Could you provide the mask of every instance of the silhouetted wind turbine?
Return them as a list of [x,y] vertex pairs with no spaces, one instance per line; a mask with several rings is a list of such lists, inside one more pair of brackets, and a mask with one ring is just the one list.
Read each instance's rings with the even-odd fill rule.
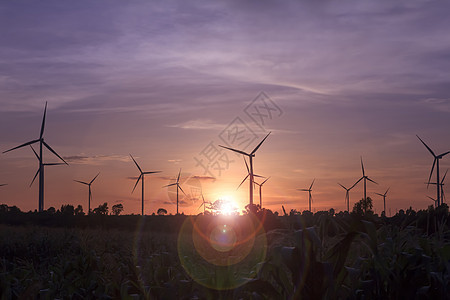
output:
[[[247,171],[247,175],[246,176],[242,181],[237,188],[238,190],[239,188],[247,179],[248,178],[250,177],[250,170],[246,160],[244,156],[243,157],[246,167]],[[253,177],[257,177],[264,178],[264,177],[259,175],[253,174]],[[255,184],[257,183],[255,182],[254,182]]]
[[38,208],[39,212],[42,212],[44,208],[44,174],[43,151],[43,145],[66,164],[68,165],[66,161],[60,156],[45,142],[43,137],[45,125],[47,103],[46,101],[44,112],[40,133],[39,139],[33,140],[15,147],[10,149],[3,152],[4,153],[29,145],[36,143],[39,143],[39,153],[38,157],[39,161],[39,197]]
[[187,196],[186,194],[181,187],[179,183],[180,176],[181,172],[181,167],[175,183],[170,184],[162,187],[166,187],[175,186],[177,187],[176,192],[177,190],[177,216],[179,213],[179,193],[178,191],[179,189]]
[[[444,203],[445,197],[444,188],[443,190],[444,182],[444,181],[446,177],[448,170],[449,169],[447,169],[440,183],[439,183],[441,198],[441,204]],[[432,184],[432,185],[436,185],[436,183],[433,183],[430,182],[426,183],[427,185]]]
[[437,200],[429,196],[426,196],[433,201],[434,201],[434,206],[437,207]]
[[[43,166],[42,171],[44,171],[46,165],[47,166],[64,165],[66,165],[63,163],[43,163]],[[31,187],[35,180],[37,176],[41,171],[41,170],[39,167],[38,169],[30,184],[30,188]],[[31,148],[36,157],[40,160],[39,156],[32,146],[30,145]]]
[[339,183],[337,184],[339,185],[346,190],[345,200],[347,204],[347,210],[349,213],[349,193],[351,189],[355,187],[360,180],[362,180],[362,178],[360,179],[353,184],[350,188],[347,188],[343,185]]
[[362,158],[361,156],[361,162],[362,172],[363,176],[359,179],[357,183],[362,180],[364,180],[364,198],[362,199],[366,200],[367,199],[366,196],[366,181],[368,180],[376,184],[378,184],[367,176],[365,175],[365,171]]
[[[418,138],[433,156],[435,158],[434,159],[428,182],[430,182],[434,168],[435,164],[436,166],[436,182],[440,183],[440,175],[439,160],[441,159],[450,152],[450,151],[448,151],[438,155],[436,155],[426,143],[417,135],[416,135]],[[439,184],[437,184],[437,198],[436,198],[438,207],[441,203],[440,192],[440,189]]]
[[91,211],[90,206],[91,201],[92,197],[91,189],[91,185],[98,176],[101,173],[98,173],[89,183],[77,180],[73,180],[75,181],[82,184],[87,185],[88,185],[89,189],[88,204],[88,213],[89,215]]
[[386,203],[385,199],[386,201],[386,196],[390,188],[388,188],[384,194],[378,193],[374,193],[383,197],[384,209],[384,213],[386,216]]
[[202,202],[198,208],[199,210],[203,205],[204,209],[204,215],[206,211],[206,204],[211,204],[210,202],[206,202],[204,198],[203,194],[201,195],[202,197]]
[[260,206],[261,210],[262,208],[262,186],[271,178],[269,177],[262,182],[263,183],[257,183],[255,180],[255,184],[259,186],[259,190]]
[[311,211],[312,195],[312,193],[311,195],[313,185],[315,181],[315,179],[314,179],[311,184],[309,188],[310,189],[298,189],[296,190],[303,191],[307,191],[309,194],[309,209],[310,213]]
[[249,157],[250,170],[249,171],[250,180],[249,189],[249,201],[250,205],[253,205],[253,190],[254,184],[253,163],[253,156],[254,158],[256,152],[262,144],[270,134],[272,132],[269,132],[259,144],[249,153],[247,153],[243,151],[220,145],[219,146],[226,149],[239,153],[245,156]]
[[140,180],[141,180],[142,188],[141,186],[142,194],[141,198],[142,200],[142,210],[141,214],[144,215],[144,175],[149,174],[159,173],[162,171],[153,171],[143,172],[142,170],[134,158],[133,158],[131,154],[130,155],[130,156],[136,165],[139,171],[140,171],[140,175],[137,180],[133,189],[132,192],[133,193],[139,181]]

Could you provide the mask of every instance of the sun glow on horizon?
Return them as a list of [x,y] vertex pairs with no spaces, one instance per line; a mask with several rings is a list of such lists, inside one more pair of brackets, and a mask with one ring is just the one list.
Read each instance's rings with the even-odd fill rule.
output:
[[218,208],[219,213],[222,215],[232,215],[238,213],[239,213],[239,207],[233,197],[228,195],[221,195],[218,200],[220,200],[220,205]]

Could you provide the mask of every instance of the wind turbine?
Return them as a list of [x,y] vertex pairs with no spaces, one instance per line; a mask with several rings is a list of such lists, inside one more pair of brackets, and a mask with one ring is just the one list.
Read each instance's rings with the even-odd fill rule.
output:
[[426,196],[433,201],[434,201],[434,206],[437,207],[437,200],[429,196]]
[[384,209],[384,213],[386,216],[386,203],[385,199],[386,201],[386,196],[390,188],[388,188],[384,194],[378,193],[374,193],[383,197]]
[[309,209],[310,213],[311,211],[312,195],[312,193],[311,195],[313,185],[315,181],[315,179],[314,179],[311,184],[309,188],[310,189],[298,189],[296,190],[303,191],[307,191],[309,194]]
[[[66,165],[63,163],[43,163],[43,166],[42,171],[44,171],[46,165],[47,166],[64,165]],[[30,184],[30,188],[31,187],[35,180],[37,176],[41,171],[41,170],[39,167],[38,169]],[[39,156],[32,146],[30,145],[31,148],[36,157],[40,160]]]
[[198,208],[199,210],[203,205],[204,209],[204,215],[206,211],[206,204],[211,204],[210,202],[206,202],[204,198],[203,193],[202,194],[202,202]]
[[[247,179],[248,178],[252,175],[250,175],[250,170],[246,160],[244,156],[243,156],[247,171],[247,175],[246,176],[242,181],[237,188],[238,190],[239,188]],[[264,178],[264,177],[259,175],[253,174],[252,173],[253,177],[257,177]],[[253,183],[256,184],[256,182]]]
[[350,188],[347,188],[343,185],[339,183],[337,184],[339,185],[346,190],[345,200],[347,204],[347,210],[349,213],[349,194],[350,190],[356,186],[362,178],[360,179],[353,184]]
[[367,176],[365,175],[365,171],[362,158],[361,156],[361,162],[362,172],[363,176],[359,179],[357,183],[362,180],[364,180],[364,198],[362,199],[366,200],[367,199],[366,196],[366,181],[368,180],[373,183],[378,184]]
[[[434,158],[433,164],[431,170],[428,182],[430,182],[434,168],[435,164],[436,166],[436,183],[440,183],[440,177],[439,160],[441,159],[450,152],[450,151],[445,152],[441,154],[437,155],[431,149],[418,135],[416,135],[418,138],[433,156]],[[436,198],[438,207],[441,203],[440,192],[440,189],[439,184],[435,184],[437,185],[437,198]]]
[[98,173],[89,183],[77,180],[73,180],[75,181],[82,184],[87,185],[88,185],[89,189],[88,204],[88,213],[89,215],[91,211],[90,206],[91,201],[92,197],[91,189],[91,185],[98,176],[101,173]]
[[139,176],[133,189],[132,192],[133,193],[139,181],[140,180],[141,180],[142,188],[141,186],[142,197],[141,195],[142,201],[142,210],[141,214],[144,215],[144,175],[148,174],[159,173],[162,171],[153,171],[143,172],[142,170],[136,161],[132,156],[130,153],[130,155],[131,157],[140,172],[140,176]]
[[253,203],[253,190],[254,184],[253,163],[253,157],[255,157],[255,153],[270,134],[272,132],[269,132],[259,144],[249,153],[247,153],[243,151],[220,145],[219,146],[226,149],[239,153],[245,156],[249,157],[250,170],[249,171],[250,180],[249,185],[249,202],[252,207]]
[[[444,186],[444,181],[448,171],[448,169],[447,169],[441,181],[438,186],[440,187],[441,200],[441,204],[444,203],[445,197],[443,186]],[[427,184],[427,185],[431,184],[436,185],[436,183],[433,183],[429,182],[425,184]]]
[[181,187],[179,183],[180,176],[181,172],[181,167],[175,183],[170,184],[162,187],[166,187],[175,186],[177,187],[176,192],[177,190],[177,216],[179,213],[179,189],[187,196],[186,194]]
[[39,197],[38,208],[39,212],[42,212],[44,208],[44,174],[43,151],[43,145],[66,164],[68,165],[68,163],[51,148],[44,140],[43,134],[44,134],[45,123],[47,106],[47,102],[46,102],[44,110],[43,120],[42,121],[39,139],[36,139],[25,143],[10,149],[3,152],[4,153],[36,143],[39,143],[39,153],[38,157],[39,161]]
[[259,186],[259,190],[260,206],[261,210],[262,208],[262,186],[271,178],[269,177],[262,182],[263,183],[257,183],[255,180],[255,184]]

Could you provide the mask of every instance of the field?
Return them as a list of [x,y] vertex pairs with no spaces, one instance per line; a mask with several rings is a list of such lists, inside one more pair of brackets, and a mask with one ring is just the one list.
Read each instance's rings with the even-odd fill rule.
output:
[[390,218],[367,215],[326,212],[295,214],[277,216],[266,210],[242,216],[227,217],[206,215],[193,217],[185,216],[78,216],[48,215],[36,213],[2,212],[0,230],[0,283],[1,299],[429,299],[448,299],[450,294],[450,236],[448,207],[443,207],[416,212],[409,210]]

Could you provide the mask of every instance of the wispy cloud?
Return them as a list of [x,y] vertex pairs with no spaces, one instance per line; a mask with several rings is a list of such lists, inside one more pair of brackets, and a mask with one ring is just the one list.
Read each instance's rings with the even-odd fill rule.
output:
[[123,155],[96,155],[92,156],[80,155],[73,155],[71,156],[66,156],[62,157],[69,163],[74,164],[85,164],[98,165],[111,161],[128,162],[131,160],[129,156]]
[[191,120],[181,123],[172,125],[168,125],[168,127],[180,128],[185,129],[209,130],[223,130],[227,125],[228,124],[223,124],[217,123],[209,119],[194,119],[196,120]]

